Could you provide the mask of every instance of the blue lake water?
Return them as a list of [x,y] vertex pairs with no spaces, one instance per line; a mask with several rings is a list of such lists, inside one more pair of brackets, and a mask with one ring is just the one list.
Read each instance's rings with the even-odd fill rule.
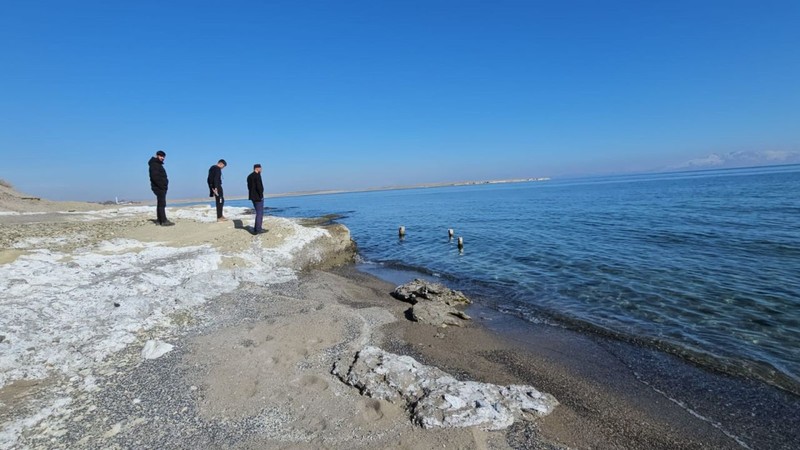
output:
[[[310,217],[336,213],[350,230],[366,266],[415,270],[441,278],[446,284],[463,290],[485,306],[538,323],[549,323],[618,337],[645,345],[652,345],[707,366],[765,380],[800,393],[800,165],[760,168],[610,177],[588,179],[386,191],[266,199],[270,214],[291,217]],[[447,236],[448,227],[465,240],[463,253]],[[398,239],[398,226],[406,226],[406,238]],[[228,202],[245,207],[250,202]]]

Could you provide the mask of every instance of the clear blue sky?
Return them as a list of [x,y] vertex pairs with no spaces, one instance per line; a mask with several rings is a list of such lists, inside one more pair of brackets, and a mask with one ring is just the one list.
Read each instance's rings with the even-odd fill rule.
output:
[[800,150],[800,1],[533,1],[382,1],[68,1],[4,0],[0,8],[0,147],[3,158],[0,175],[24,191],[56,199],[102,200],[112,198],[151,199],[146,162],[158,149],[166,150],[171,198],[204,196],[206,169],[220,158],[228,160],[224,183],[229,196],[245,193],[245,179],[255,161],[263,164],[267,192],[321,189],[343,189],[427,182],[619,172],[650,169],[717,152],[759,149]]

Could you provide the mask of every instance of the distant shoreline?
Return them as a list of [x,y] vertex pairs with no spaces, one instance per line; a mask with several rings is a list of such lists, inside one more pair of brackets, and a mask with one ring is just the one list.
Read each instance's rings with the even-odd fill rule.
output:
[[[417,189],[468,186],[495,184],[539,182],[552,181],[552,177],[534,177],[532,178],[508,179],[471,181],[427,183],[410,185],[374,187],[359,189],[336,189],[286,192],[282,193],[265,193],[266,198],[298,197],[303,196],[342,194],[351,193]],[[559,177],[559,180],[583,180],[588,178],[609,177],[623,177],[634,176],[688,174],[721,171],[719,172],[733,171],[745,169],[762,169],[766,168],[800,166],[796,163],[779,164],[733,167],[722,167],[685,170],[652,171],[587,175],[563,177]],[[209,197],[168,200],[169,204],[181,204],[211,202]],[[130,201],[131,204],[154,204],[155,200]],[[241,195],[228,198],[230,200],[247,200],[247,196]]]
[[[538,177],[534,178],[472,181],[448,182],[418,184],[414,185],[388,186],[346,190],[348,189],[334,190],[295,191],[282,193],[269,193],[265,194],[265,198],[275,198],[341,194],[365,192],[371,192],[433,188],[468,186],[496,184],[503,184],[537,182],[551,181],[551,177]],[[210,197],[196,198],[168,200],[169,203],[178,204],[211,202]],[[227,197],[226,200],[248,200],[246,196]],[[148,200],[143,202],[131,202],[141,204],[150,204],[156,202]]]
[[278,197],[285,197],[347,193],[400,190],[446,187],[470,186],[475,185],[496,184],[519,183],[550,181],[551,177],[537,177],[535,178],[509,179],[474,181],[446,182],[434,183],[427,183],[412,185],[390,186],[366,188],[362,189],[344,190],[299,191],[275,194],[268,194],[267,197],[275,198]]

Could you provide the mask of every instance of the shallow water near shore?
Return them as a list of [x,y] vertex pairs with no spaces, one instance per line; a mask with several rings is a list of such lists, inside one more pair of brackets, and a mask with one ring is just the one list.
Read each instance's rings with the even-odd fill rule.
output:
[[[392,281],[391,270],[419,272],[440,279],[476,298],[482,305],[532,322],[564,325],[654,346],[709,367],[760,379],[796,393],[800,392],[800,239],[796,226],[800,211],[800,165],[759,168],[596,178],[591,179],[386,191],[267,199],[270,215],[308,217],[336,214],[351,231],[367,271]],[[448,227],[465,240],[463,253],[447,234]],[[399,240],[397,230],[400,225],[406,226],[406,237]],[[248,201],[230,202],[231,206],[247,206]]]

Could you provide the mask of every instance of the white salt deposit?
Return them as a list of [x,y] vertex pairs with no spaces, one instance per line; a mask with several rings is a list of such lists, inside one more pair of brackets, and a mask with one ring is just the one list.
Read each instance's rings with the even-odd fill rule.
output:
[[[59,214],[74,216],[79,216],[84,220],[93,220],[123,218],[127,218],[142,215],[155,216],[155,206],[124,206],[126,207],[113,208],[91,211],[59,212]],[[196,205],[198,206],[176,208],[170,207],[166,208],[167,217],[171,219],[183,219],[206,223],[216,222],[216,209],[209,205]],[[250,208],[240,207],[225,207],[224,211],[227,218],[232,219],[240,219],[252,217],[245,212]]]
[[353,361],[343,360],[336,364],[334,373],[347,383],[358,388],[365,395],[394,402],[405,401],[415,421],[426,428],[442,428],[478,426],[490,430],[504,429],[512,425],[517,417],[527,414],[540,415],[549,415],[559,403],[552,395],[540,392],[531,386],[514,385],[504,386],[472,381],[460,381],[438,368],[421,364],[411,357],[389,353],[373,346],[367,346],[357,353]]
[[[219,277],[204,278],[206,273],[217,269],[221,256],[209,246],[174,248],[145,246],[139,253],[103,254],[88,251],[72,253],[68,259],[66,254],[47,250],[36,250],[31,254],[21,256],[11,263],[0,266],[0,290],[3,294],[0,303],[0,329],[6,330],[6,341],[0,359],[0,387],[11,380],[25,378],[45,378],[51,369],[69,376],[133,342],[137,331],[168,322],[168,315],[176,309],[189,307],[230,289]],[[197,279],[203,279],[202,288],[195,291],[184,287]]]
[[293,235],[277,248],[262,248],[258,240],[245,252],[234,255],[248,262],[248,266],[234,269],[220,269],[221,254],[209,245],[176,248],[132,240],[114,239],[68,253],[53,250],[35,249],[0,267],[0,327],[5,337],[0,355],[0,387],[16,379],[46,377],[51,370],[71,376],[135,341],[137,332],[157,326],[170,326],[169,316],[177,310],[191,308],[207,300],[236,289],[241,281],[263,285],[288,281],[296,277],[290,263],[310,242],[327,234],[326,230],[303,227],[286,219],[282,219]]
[[[155,216],[155,206],[149,205],[147,206],[127,206],[87,211],[60,211],[53,213],[88,221],[95,220],[129,218],[140,215]],[[216,209],[211,204],[188,207],[167,207],[166,211],[168,218],[186,219],[206,223],[216,222]],[[241,207],[224,207],[225,216],[230,219],[240,219],[252,217],[252,214],[245,214],[251,208]],[[48,214],[43,212],[26,212],[0,211],[0,215],[15,216],[27,216]]]
[[[199,222],[211,223],[217,221],[215,207],[206,205],[204,206],[196,206],[189,208],[183,208],[171,210],[167,208],[167,216],[171,218],[193,220]],[[239,219],[252,219],[253,215],[244,213],[250,208],[240,207],[225,207],[224,210],[225,217],[232,220]]]
[[9,216],[30,215],[43,215],[48,213],[46,212],[26,212],[6,211],[0,211],[0,216]]
[[53,246],[59,246],[59,247],[82,242],[88,239],[88,236],[84,234],[74,234],[69,236],[49,237],[28,237],[15,242],[11,246],[11,248],[18,249],[29,249]]
[[60,211],[59,214],[75,216],[83,216],[82,218],[87,220],[98,219],[110,219],[115,218],[130,217],[141,214],[153,213],[155,210],[155,206],[125,206],[127,207],[113,208],[90,211],[78,211],[70,212]]
[[15,448],[14,444],[23,430],[32,428],[37,425],[43,420],[51,416],[63,414],[70,411],[67,407],[73,400],[68,397],[57,399],[49,406],[42,409],[31,416],[16,421],[5,423],[0,431],[0,448],[2,450]]
[[[327,230],[304,227],[288,219],[272,218],[286,236],[280,246],[266,249],[257,238],[246,251],[223,255],[243,259],[248,264],[232,269],[221,269],[222,253],[210,245],[173,248],[160,243],[148,243],[130,239],[115,239],[87,245],[69,253],[66,248],[88,243],[89,236],[77,234],[48,238],[30,237],[15,243],[14,247],[28,251],[11,262],[0,265],[0,326],[4,339],[0,346],[0,388],[18,379],[41,379],[51,376],[77,382],[83,392],[99,389],[94,368],[110,355],[135,342],[143,330],[172,326],[171,315],[180,310],[190,310],[204,302],[236,289],[243,282],[265,285],[294,280],[293,259],[300,257],[308,260],[308,252],[316,252],[311,242],[328,234]],[[71,398],[56,399],[32,415],[7,421],[0,428],[0,449],[13,448],[20,434],[51,416],[64,414]],[[70,213],[86,221],[154,214],[152,205],[76,213]],[[214,222],[216,218],[213,208],[202,206],[167,211],[170,217],[201,222]],[[171,346],[154,343],[143,357],[162,356]],[[248,218],[245,208],[225,208],[229,219]]]
[[142,358],[147,359],[156,359],[164,355],[169,352],[174,348],[173,345],[164,342],[159,340],[148,340],[145,344],[142,350]]
[[161,245],[161,243],[144,243],[140,241],[129,239],[116,238],[108,241],[103,241],[95,245],[90,249],[102,253],[118,253],[132,251],[137,251],[142,249]]

